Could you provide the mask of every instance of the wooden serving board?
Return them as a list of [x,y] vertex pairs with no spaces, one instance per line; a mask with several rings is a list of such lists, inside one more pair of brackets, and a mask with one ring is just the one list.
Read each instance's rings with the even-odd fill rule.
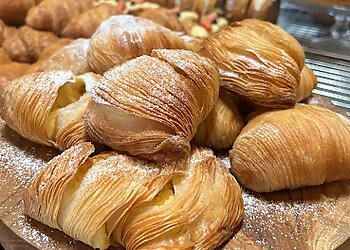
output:
[[[315,187],[299,189],[291,191],[284,191],[261,195],[250,192],[244,190],[245,216],[242,224],[233,238],[222,248],[227,249],[318,249],[335,249],[347,240],[350,236],[350,181],[343,181]],[[31,177],[43,167],[48,160],[59,153],[54,149],[38,145],[25,140],[5,125],[0,118],[0,217],[2,221],[0,225],[0,243],[7,249],[89,249],[85,244],[76,241],[58,230],[52,229],[23,215],[23,203],[21,199],[23,190]],[[350,243],[346,242],[340,249],[350,249]],[[221,158],[228,165],[228,158]]]

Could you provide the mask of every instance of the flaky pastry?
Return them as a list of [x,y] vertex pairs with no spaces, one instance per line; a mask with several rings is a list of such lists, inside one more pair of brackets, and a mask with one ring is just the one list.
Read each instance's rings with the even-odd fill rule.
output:
[[76,78],[71,71],[50,71],[28,75],[18,78],[7,85],[0,98],[1,104],[1,116],[9,127],[13,129],[22,136],[32,141],[49,146],[54,146],[61,150],[68,148],[73,145],[90,140],[85,128],[83,120],[83,115],[90,99],[90,93],[86,92],[84,81],[80,78]]
[[210,60],[199,56],[190,51],[161,49],[152,51],[152,56],[141,56],[126,63],[119,67],[115,67],[105,73],[98,85],[92,90],[92,100],[86,112],[86,123],[88,131],[94,140],[105,144],[115,149],[152,160],[161,161],[180,159],[187,155],[190,149],[190,141],[194,135],[198,126],[208,114],[216,102],[219,92],[219,76],[216,68]]
[[74,16],[78,15],[93,7],[94,0],[43,0],[40,4],[30,9],[27,15],[26,20],[26,24],[36,29],[41,30],[48,30],[52,31],[57,34],[60,34]]
[[176,33],[147,19],[126,15],[114,16],[103,22],[91,38],[88,56],[88,61],[91,69],[97,73],[102,74],[109,69],[117,65],[118,66],[127,61],[138,56],[151,54],[152,49],[163,48],[186,48],[184,42],[180,39]]
[[56,51],[50,56],[40,63],[41,64],[38,70],[39,71],[64,70],[70,70],[76,75],[78,75],[89,72],[90,70],[87,60],[87,57],[89,45],[89,39],[85,39],[81,38],[82,39],[77,39],[69,44],[61,48]]
[[199,126],[193,141],[197,145],[210,147],[215,150],[231,148],[233,143],[237,137],[240,133],[245,124],[243,119],[238,111],[236,105],[232,96],[224,90],[220,90],[219,98],[217,102],[214,106],[212,110],[205,119]]
[[1,0],[0,3],[0,19],[1,19],[5,22],[12,25],[22,25],[24,22],[26,16],[29,9],[35,6],[35,0]]
[[301,80],[296,93],[296,101],[299,102],[310,96],[314,88],[315,89],[317,86],[317,78],[313,72],[306,64],[301,72]]
[[116,2],[103,2],[92,8],[82,13],[73,18],[63,30],[61,35],[65,37],[76,38],[90,38],[96,30],[101,23],[110,17],[114,15],[120,14],[120,11]]
[[222,86],[227,89],[238,94],[248,100],[256,104],[267,107],[290,107],[294,105],[296,101],[296,92],[300,82],[300,73],[304,65],[304,51],[298,42],[290,35],[277,26],[270,23],[258,20],[248,19],[235,23],[206,39],[202,44],[203,48],[199,53],[210,58],[217,64],[222,80]]
[[26,26],[22,26],[15,34],[11,36],[3,42],[3,48],[13,61],[23,62],[27,63],[31,63],[35,62],[38,58],[41,52],[48,46],[57,41],[58,37],[51,32],[38,31]]
[[297,104],[294,108],[285,110],[277,110],[263,113],[250,120],[236,140],[230,153],[232,171],[242,185],[254,191],[261,192],[268,192],[283,189],[297,188],[304,186],[317,185],[338,180],[350,179],[350,141],[346,138],[350,138],[350,120],[344,116],[333,112],[327,109],[311,105]]
[[61,230],[72,237],[85,243],[95,248],[106,249],[112,240],[130,250],[143,249],[213,249],[221,244],[231,236],[235,227],[242,221],[243,211],[243,203],[242,194],[239,186],[223,164],[213,154],[210,150],[201,148],[193,148],[189,157],[180,161],[166,164],[162,163],[152,163],[114,152],[104,153],[88,158],[95,148],[89,143],[83,143],[72,147],[50,161],[30,182],[25,193],[25,211],[29,216],[50,226]]

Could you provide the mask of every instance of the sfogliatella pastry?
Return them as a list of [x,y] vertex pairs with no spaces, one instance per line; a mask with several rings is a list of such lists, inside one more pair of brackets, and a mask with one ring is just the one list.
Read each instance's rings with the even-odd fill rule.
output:
[[275,110],[258,115],[249,122],[236,140],[230,153],[232,171],[242,185],[256,192],[270,192],[275,190],[296,188],[305,186],[318,185],[328,182],[350,179],[350,141],[346,138],[350,138],[350,119],[324,108],[311,105],[297,104],[294,108],[285,110]]
[[306,64],[301,72],[301,80],[297,90],[296,97],[296,101],[299,102],[303,100],[312,94],[313,89],[315,89],[317,85],[317,78],[313,72]]
[[83,120],[83,115],[90,99],[90,93],[86,92],[84,81],[75,77],[71,71],[52,71],[28,75],[18,78],[7,85],[0,99],[1,109],[1,116],[9,127],[13,129],[26,139],[45,145],[54,146],[61,150],[68,148],[73,145],[90,140],[85,128]]
[[240,133],[245,124],[243,119],[239,113],[233,98],[230,94],[225,91],[221,88],[218,100],[211,111],[206,118],[199,126],[193,141],[197,145],[210,147],[215,150],[231,148],[233,143],[237,137]]
[[96,30],[101,23],[110,17],[114,15],[120,14],[121,12],[117,3],[109,1],[111,2],[103,2],[94,7],[87,11],[80,14],[73,18],[63,30],[61,35],[65,37],[76,38],[90,38]]
[[30,9],[27,15],[26,20],[26,24],[38,30],[45,30],[52,31],[59,35],[65,27],[66,27],[73,17],[82,13],[93,7],[94,0],[58,0],[43,0],[40,4]]
[[26,189],[25,196],[25,213],[37,220],[62,231],[74,238],[83,242],[95,248],[107,249],[112,241],[130,250],[143,249],[213,249],[220,245],[232,235],[235,228],[243,218],[243,201],[240,187],[224,165],[212,154],[211,150],[200,148],[193,148],[189,157],[180,161],[167,164],[157,163],[152,163],[114,152],[104,153],[88,158],[95,148],[89,143],[83,143],[72,147],[50,161],[31,181]]
[[305,99],[302,102],[306,104],[318,106],[329,109],[330,110],[336,113],[338,113],[345,116],[348,116],[344,109],[340,108],[334,104],[333,103],[329,98],[315,94],[312,94]]
[[290,107],[294,105],[296,101],[296,94],[300,81],[300,73],[304,65],[304,52],[301,46],[294,38],[277,26],[270,23],[258,20],[248,19],[235,23],[206,39],[202,44],[203,48],[199,53],[212,59],[217,64],[222,80],[222,86],[227,89],[238,94],[242,97],[251,102],[262,106],[275,108],[284,107]]
[[89,46],[89,39],[85,39],[81,38],[82,39],[77,39],[69,44],[59,49],[55,52],[49,57],[44,60],[40,61],[40,66],[37,71],[67,70],[71,70],[75,75],[78,75],[89,72],[90,70],[87,59],[88,50]]
[[11,59],[4,49],[2,48],[0,48],[0,65],[7,64],[7,63],[11,63]]
[[157,48],[184,49],[186,46],[176,33],[147,19],[126,15],[114,16],[102,23],[90,40],[90,44],[88,56],[88,61],[91,69],[96,73],[102,74],[109,69],[117,65],[118,66],[131,59],[143,55],[150,55],[152,50]]
[[215,65],[209,60],[199,56],[191,51],[159,49],[152,52],[152,56],[141,56],[126,63],[121,66],[117,66],[106,72],[100,82],[92,91],[92,99],[86,113],[86,125],[89,133],[94,140],[107,145],[114,149],[134,155],[157,161],[166,161],[180,159],[186,156],[190,150],[190,141],[194,135],[198,126],[211,110],[217,100],[219,93],[219,76]]
[[13,25],[21,25],[24,23],[26,15],[29,9],[35,6],[35,0],[1,0],[0,3],[0,19],[4,21],[5,23]]
[[38,31],[26,26],[23,26],[12,36],[7,39],[3,42],[3,48],[13,61],[23,62],[27,63],[31,63],[35,62],[38,58],[43,49],[44,49],[51,44],[57,41],[58,37],[51,32],[44,32]]

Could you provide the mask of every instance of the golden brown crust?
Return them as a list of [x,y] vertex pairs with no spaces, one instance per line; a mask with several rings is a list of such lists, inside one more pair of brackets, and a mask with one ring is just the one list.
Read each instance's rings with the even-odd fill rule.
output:
[[233,143],[243,128],[245,124],[243,119],[239,113],[235,103],[232,96],[224,90],[220,90],[219,98],[217,102],[211,111],[206,118],[199,126],[193,141],[196,145],[209,147],[216,150],[222,149],[226,149],[231,148]]
[[11,58],[9,56],[3,48],[0,48],[0,65],[6,64],[11,62]]
[[321,184],[338,180],[350,179],[350,142],[344,138],[350,138],[350,120],[342,115],[334,113],[326,109],[310,105],[298,104],[292,109],[271,111],[258,115],[249,122],[235,142],[233,148],[230,152],[232,171],[242,184],[253,191],[262,192],[268,192],[276,190]]
[[138,11],[129,13],[132,15],[151,20],[158,24],[159,24],[174,31],[178,31],[179,32],[185,30],[175,14],[167,9],[163,8],[151,8],[149,9],[145,9]]
[[224,14],[224,15],[230,22],[239,21],[245,19],[247,10],[249,6],[250,0],[227,0],[223,6]]
[[39,56],[38,61],[44,60],[48,58],[58,50],[65,46],[70,44],[73,40],[68,38],[60,38],[53,43],[46,47]]
[[300,72],[304,65],[304,53],[302,48],[296,40],[280,28],[270,23],[258,20],[247,19],[240,22],[237,22],[208,38],[202,44],[204,49],[200,51],[201,54],[214,60],[219,68],[223,87],[238,94],[248,100],[259,105],[269,107],[290,107],[295,104],[296,96],[296,91],[300,81]]
[[8,24],[15,25],[22,25],[24,22],[27,13],[29,9],[35,6],[35,1],[33,0],[14,0],[16,1],[8,0],[1,0],[0,3],[0,19],[1,19]]
[[87,93],[84,95],[85,90],[83,82],[77,80],[71,71],[51,71],[24,76],[13,81],[6,86],[1,98],[1,117],[4,119],[8,126],[16,131],[25,138],[38,143],[50,146],[54,146],[62,150],[78,143],[91,140],[83,126],[83,114],[91,96]]
[[152,56],[141,56],[106,72],[98,85],[92,92],[93,100],[88,108],[86,115],[88,132],[97,141],[106,144],[112,148],[157,161],[179,159],[188,154],[190,148],[189,143],[199,125],[210,111],[217,99],[219,90],[219,81],[217,69],[210,61],[189,51],[160,49],[153,51]]
[[203,40],[199,38],[194,37],[187,35],[180,34],[180,37],[184,42],[186,46],[186,49],[190,50],[194,52],[198,52],[202,48],[202,44]]
[[53,33],[49,32],[42,32],[34,30],[31,27],[24,26],[19,29],[17,33],[4,41],[3,46],[4,49],[9,55],[13,61],[31,63],[35,62],[38,58],[43,49],[44,49],[51,44],[55,42],[58,38]]
[[38,71],[64,70],[70,70],[76,75],[77,75],[89,72],[90,70],[87,60],[87,57],[89,45],[89,39],[84,39],[80,38],[82,39],[77,39],[69,44],[59,49],[50,56],[45,61],[41,62],[41,66],[38,69]]
[[317,78],[313,72],[306,64],[301,72],[301,80],[299,86],[297,90],[296,97],[296,101],[299,102],[303,100],[308,97],[317,86]]
[[178,37],[176,33],[149,20],[137,17],[126,15],[121,16],[115,16],[103,22],[92,37],[90,42],[90,46],[88,56],[88,61],[91,69],[96,73],[102,74],[109,69],[116,65],[118,66],[127,61],[138,56],[151,54],[152,49],[163,48],[186,48],[182,40]]
[[306,104],[313,105],[321,107],[326,108],[336,113],[338,113],[345,116],[348,116],[346,112],[342,109],[333,104],[331,100],[329,98],[315,94],[311,94],[308,98],[304,99],[302,102]]
[[124,246],[128,249],[158,249],[162,248],[175,249],[211,249],[217,247],[231,236],[235,227],[242,221],[243,211],[243,205],[242,194],[239,186],[223,164],[213,154],[210,150],[199,148],[193,148],[190,156],[177,162],[167,163],[152,163],[113,152],[100,154],[91,158],[87,158],[93,150],[92,144],[87,143],[74,146],[52,160],[31,181],[25,193],[25,210],[28,215],[46,224],[59,229],[78,240],[85,242],[95,248],[107,249],[111,235],[115,242]]
[[66,27],[70,20],[75,16],[93,7],[93,0],[78,0],[80,1],[72,0],[59,0],[61,1],[53,0],[43,0],[40,4],[30,9],[26,18],[27,25],[39,30],[49,30],[55,32],[56,34],[60,34],[62,30]]
[[120,14],[117,4],[113,2],[106,2],[100,4],[73,18],[63,30],[61,35],[65,37],[76,38],[90,38],[96,30],[101,23],[110,17],[114,15]]

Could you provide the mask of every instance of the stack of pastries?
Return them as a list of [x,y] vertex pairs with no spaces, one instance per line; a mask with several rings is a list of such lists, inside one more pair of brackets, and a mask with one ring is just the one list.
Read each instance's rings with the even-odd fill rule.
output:
[[[268,22],[250,19],[235,22],[202,41],[169,29],[170,23],[157,22],[143,18],[149,15],[115,15],[128,9],[141,14],[142,7],[111,2],[76,1],[71,5],[68,0],[62,0],[60,5],[55,0],[29,1],[32,7],[27,9],[28,15],[24,19],[32,28],[26,26],[13,30],[1,22],[0,38],[2,49],[9,62],[0,66],[0,72],[12,72],[0,79],[0,115],[7,125],[28,140],[44,145],[55,147],[63,152],[48,163],[30,182],[24,192],[25,214],[95,248],[106,249],[111,245],[122,246],[128,249],[213,249],[222,245],[233,236],[244,215],[242,192],[238,183],[253,191],[262,192],[313,185],[350,178],[350,141],[342,139],[350,136],[350,120],[346,115],[334,112],[326,108],[298,102],[307,100],[317,83],[315,75],[305,63],[304,51],[296,40],[280,28]],[[229,150],[232,174],[213,152]],[[59,22],[50,10],[58,8],[62,11]],[[147,3],[155,9],[162,3]],[[215,2],[208,1],[206,6],[215,6]],[[65,39],[60,36],[74,33]],[[16,67],[25,67],[22,72]],[[77,16],[71,15],[72,8]]]

